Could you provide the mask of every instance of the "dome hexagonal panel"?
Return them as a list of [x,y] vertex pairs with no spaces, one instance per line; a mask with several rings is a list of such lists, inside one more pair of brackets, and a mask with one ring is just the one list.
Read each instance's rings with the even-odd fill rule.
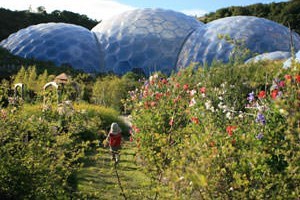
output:
[[100,53],[98,41],[93,33],[83,27],[75,25],[63,23],[44,23],[46,24],[41,24],[30,26],[15,33],[11,35],[0,43],[0,46],[7,49],[14,54],[26,58],[34,58],[38,60],[54,62],[57,66],[65,64],[69,65],[76,69],[82,70],[89,73],[101,72],[100,67],[103,57]]
[[[187,37],[197,28],[204,24],[193,18],[181,13],[169,10],[157,9],[139,9],[137,10],[129,11],[105,21],[104,21],[93,28],[92,31],[96,33],[99,41],[102,45],[102,52],[105,56],[105,71],[108,72],[110,71],[119,74],[123,74],[131,70],[140,68],[147,76],[154,71],[161,71],[164,73],[169,74],[174,70],[176,70],[176,64],[179,52]],[[111,44],[115,44],[112,49]]]
[[[234,41],[242,41],[246,47],[254,53],[262,54],[262,53],[278,51],[290,51],[290,32],[288,28],[275,22],[261,18],[249,16],[237,16],[233,17],[229,17],[216,20],[209,23],[197,29],[188,39],[184,45],[178,59],[177,68],[183,68],[194,62],[202,64],[211,64],[214,59],[223,62],[228,62],[233,51],[233,45],[224,39],[220,39],[219,35],[227,36]],[[296,50],[300,49],[300,38],[297,33],[293,33],[293,38]]]

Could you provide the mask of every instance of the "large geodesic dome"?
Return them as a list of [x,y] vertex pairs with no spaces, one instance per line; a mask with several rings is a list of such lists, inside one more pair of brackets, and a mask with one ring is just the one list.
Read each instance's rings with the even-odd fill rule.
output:
[[102,52],[105,56],[105,63],[101,68],[106,72],[113,72],[117,74],[123,74],[131,70],[140,69],[137,71],[142,71],[147,75],[155,71],[160,71],[167,74],[176,69],[176,64],[179,52],[184,42],[191,33],[197,28],[204,24],[194,18],[175,11],[159,9],[139,9],[137,10],[129,11],[102,22],[91,30],[96,33],[101,45]]
[[285,60],[289,58],[290,56],[291,58],[291,54],[290,52],[280,51],[276,51],[274,52],[270,52],[261,54],[249,59],[244,62],[247,63],[255,63],[260,61],[271,60],[269,61],[281,60]]
[[51,61],[55,63],[55,65],[59,66],[64,64],[69,65],[76,69],[91,73],[100,72],[100,67],[101,58],[97,40],[94,35],[87,29],[83,27],[75,25],[63,23],[46,23],[44,24],[32,25],[11,35],[0,43],[0,46],[9,50],[12,54],[27,58],[32,58],[44,61]]
[[[275,22],[261,18],[249,16],[237,16],[233,17],[229,17],[216,20],[209,23],[197,29],[188,39],[184,45],[178,59],[177,68],[183,68],[194,62],[202,64],[210,65],[214,59],[223,62],[228,62],[233,51],[233,45],[224,39],[220,39],[220,36],[230,37],[230,40],[242,42],[251,52],[260,54],[268,52],[281,51],[290,51],[290,30],[286,27]],[[298,34],[293,33],[293,41],[297,51],[300,47],[300,38]]]

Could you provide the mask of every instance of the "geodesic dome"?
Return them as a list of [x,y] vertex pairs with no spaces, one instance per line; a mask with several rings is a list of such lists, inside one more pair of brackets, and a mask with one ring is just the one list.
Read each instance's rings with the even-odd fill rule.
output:
[[276,51],[274,52],[264,53],[256,56],[247,60],[246,62],[245,60],[245,63],[249,63],[254,62],[254,63],[264,60],[272,60],[270,61],[279,60],[285,60],[289,58],[290,56],[291,58],[291,53],[289,52],[280,51]]
[[[201,64],[211,64],[214,59],[223,62],[228,62],[234,46],[224,39],[219,38],[220,35],[229,36],[232,41],[242,41],[247,48],[252,52],[261,54],[262,53],[278,51],[290,51],[290,32],[288,28],[275,22],[261,18],[249,16],[236,16],[219,19],[211,22],[197,29],[188,39],[184,45],[178,59],[177,68],[187,67],[190,63],[197,62]],[[299,34],[293,33],[293,39],[296,50],[300,49],[300,39]]]
[[[289,68],[290,68],[292,64],[292,57],[290,57],[290,58],[286,60],[283,64],[283,68],[286,68],[284,69]],[[294,62],[298,64],[300,63],[300,51],[298,51],[295,55]]]
[[76,69],[91,73],[100,71],[99,65],[100,67],[101,58],[97,40],[93,34],[87,29],[83,27],[75,25],[63,23],[44,23],[46,24],[41,24],[30,26],[15,33],[11,35],[0,43],[0,46],[9,50],[12,54],[27,58],[33,58],[38,60],[54,62],[57,66],[65,64],[71,66]]
[[155,71],[162,71],[163,73],[170,74],[172,70],[176,70],[176,64],[178,55],[183,44],[187,37],[197,28],[203,24],[194,18],[175,11],[159,9],[139,9],[137,10],[129,11],[102,22],[93,28],[92,31],[95,32],[101,45],[102,52],[105,56],[105,63],[102,67],[105,72],[109,72],[110,71],[120,75],[135,69],[140,69],[147,75]]

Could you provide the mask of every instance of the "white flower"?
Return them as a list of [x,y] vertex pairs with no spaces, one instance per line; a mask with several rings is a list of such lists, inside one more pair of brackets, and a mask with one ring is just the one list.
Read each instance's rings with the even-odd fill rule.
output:
[[196,102],[195,98],[192,98],[189,104],[189,107],[191,107],[195,105],[196,103]]
[[227,112],[226,115],[227,120],[228,119],[232,119],[232,116],[230,112]]
[[198,92],[194,89],[190,91],[190,95],[193,96]]

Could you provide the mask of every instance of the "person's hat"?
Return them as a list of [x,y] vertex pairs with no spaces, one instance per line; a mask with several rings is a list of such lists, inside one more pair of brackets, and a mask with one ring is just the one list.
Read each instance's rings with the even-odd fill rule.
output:
[[114,122],[114,123],[111,124],[110,133],[115,134],[117,134],[121,132],[121,130],[118,124]]

